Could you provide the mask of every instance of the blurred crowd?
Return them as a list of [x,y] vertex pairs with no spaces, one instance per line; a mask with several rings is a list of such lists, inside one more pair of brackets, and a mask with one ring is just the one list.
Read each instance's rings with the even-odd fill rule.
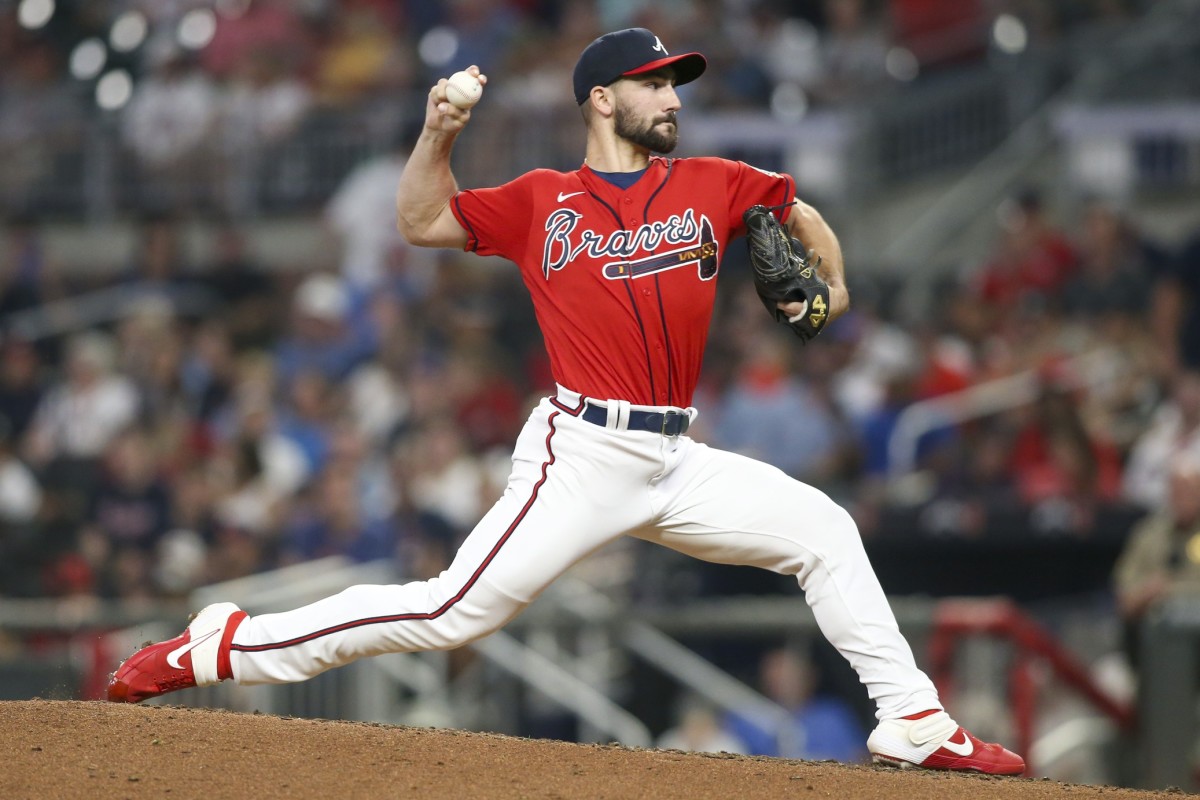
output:
[[[38,225],[10,225],[0,266],[0,422],[0,595],[109,597],[148,603],[183,595],[195,586],[335,553],[359,560],[393,558],[405,575],[434,575],[504,486],[512,443],[536,397],[553,390],[544,349],[516,270],[468,254],[410,248],[391,231],[391,195],[400,163],[387,158],[351,176],[322,214],[344,257],[324,271],[271,271],[257,263],[236,226],[218,227],[208,263],[190,263],[180,242],[185,218],[150,215],[140,221],[137,243],[120,275],[63,274],[45,256]],[[767,461],[827,491],[852,510],[865,537],[1124,537],[1132,520],[1170,507],[1175,469],[1200,465],[1200,340],[1196,335],[1198,242],[1164,245],[1147,240],[1120,207],[1096,199],[1061,230],[1032,189],[1001,203],[992,253],[932,291],[918,312],[904,310],[902,286],[851,274],[854,309],[804,349],[762,312],[739,247],[729,253],[697,406],[696,437]],[[1008,386],[967,418],[941,417],[937,399]],[[933,409],[910,451],[897,450],[897,425],[917,406]]]
[[[1083,24],[1121,23],[1149,3],[1132,0],[1073,0],[1048,4],[1018,0],[931,3],[924,0],[676,0],[648,3],[631,0],[405,0],[110,0],[98,1],[3,0],[0,4],[0,195],[16,212],[77,215],[99,203],[140,210],[170,206],[222,213],[310,208],[319,201],[322,181],[360,148],[380,149],[409,122],[431,82],[471,63],[501,77],[491,92],[494,119],[548,113],[550,124],[571,104],[568,78],[581,48],[602,32],[632,25],[648,26],[675,50],[698,49],[709,57],[709,74],[684,92],[689,109],[767,109],[791,119],[809,110],[858,102],[988,57],[992,22],[1002,11],[1021,16],[1031,48]],[[38,28],[27,20],[41,7],[53,12]],[[573,141],[560,149],[571,166],[579,160]],[[188,15],[200,10],[208,23]]]
[[[144,45],[110,56],[134,75],[132,99],[107,117],[135,164],[127,182],[140,196],[136,243],[121,270],[67,273],[45,256],[41,219],[23,206],[4,225],[0,277],[0,596],[107,597],[148,604],[184,595],[195,586],[335,553],[361,560],[390,558],[415,578],[436,573],[504,485],[512,442],[535,398],[554,388],[528,299],[515,271],[468,255],[410,249],[393,232],[393,194],[428,83],[453,64],[477,63],[505,76],[502,100],[516,109],[568,104],[568,74],[580,49],[599,32],[624,25],[647,24],[677,49],[700,49],[713,67],[688,100],[703,107],[777,108],[780,86],[798,87],[812,105],[848,103],[912,75],[889,67],[888,54],[901,45],[927,71],[985,57],[991,4],[852,0],[618,2],[379,2],[375,0],[62,3],[43,29],[23,30],[9,2],[0,7],[0,182],[33,181],[59,136],[79,135],[98,119],[88,84],[70,75],[72,49],[87,36],[104,36],[116,12],[140,8],[149,25]],[[1200,456],[1200,242],[1152,242],[1122,205],[1095,198],[1052,212],[1032,187],[1000,202],[992,250],[930,288],[850,270],[854,309],[805,349],[763,314],[738,247],[729,252],[698,405],[697,438],[761,458],[828,492],[852,510],[865,536],[1124,538],[1135,520],[1171,509],[1179,473]],[[257,260],[233,214],[213,216],[173,193],[198,175],[213,182],[241,171],[246,152],[276,152],[287,138],[330,119],[376,131],[380,144],[305,212],[325,226],[342,256],[322,270],[271,270]],[[1078,20],[1119,17],[1136,3],[1014,4],[1041,37]],[[215,8],[216,29],[207,45],[190,51],[173,38],[174,22],[196,7]],[[189,258],[182,231],[196,223],[209,226],[213,245],[202,259]],[[313,165],[291,163],[283,173],[300,186]],[[975,390],[974,412],[944,401]]]

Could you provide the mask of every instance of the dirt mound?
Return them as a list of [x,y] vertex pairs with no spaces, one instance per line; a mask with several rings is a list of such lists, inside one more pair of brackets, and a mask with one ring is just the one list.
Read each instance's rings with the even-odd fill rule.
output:
[[9,800],[50,800],[54,798],[288,798],[292,800],[379,797],[460,798],[687,798],[875,798],[991,798],[1011,800],[1054,798],[1124,800],[1177,797],[1176,793],[1065,785],[1048,781],[889,770],[829,763],[630,749],[616,746],[585,745],[484,734],[182,708],[36,700],[0,703],[0,797]]

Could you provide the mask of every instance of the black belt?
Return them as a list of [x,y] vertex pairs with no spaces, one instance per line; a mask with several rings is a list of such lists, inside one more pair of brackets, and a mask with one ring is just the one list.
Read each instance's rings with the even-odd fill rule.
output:
[[[677,436],[686,433],[690,424],[690,417],[686,412],[674,410],[663,412],[650,412],[630,409],[627,430],[643,430],[667,436]],[[597,426],[607,427],[608,415],[608,408],[587,403],[581,418]]]

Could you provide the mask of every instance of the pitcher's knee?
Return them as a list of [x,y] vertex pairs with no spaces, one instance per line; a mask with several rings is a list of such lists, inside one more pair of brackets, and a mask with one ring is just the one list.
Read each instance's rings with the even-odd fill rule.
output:
[[422,634],[427,640],[426,646],[432,649],[453,649],[469,643],[494,632],[519,613],[526,605],[502,593],[482,581],[477,581],[465,593],[445,601],[430,614],[426,629]]
[[402,585],[377,586],[363,585],[349,587],[332,599],[339,607],[359,609],[359,624],[352,627],[347,646],[356,656],[381,652],[400,652],[453,649],[492,633],[518,613],[526,604],[492,587],[481,579],[464,586],[456,582],[449,585],[439,577],[424,581],[417,581]]
[[844,508],[829,499],[828,504],[814,520],[814,527],[821,538],[822,549],[835,559],[840,554],[861,553],[865,550],[857,524],[850,513]]
[[507,615],[498,614],[495,610],[456,606],[437,618],[430,621],[428,636],[430,649],[452,649],[462,646],[492,633],[503,625],[508,619]]
[[859,557],[865,551],[857,525],[849,512],[821,493],[820,498],[816,503],[811,496],[787,538],[790,545],[782,564],[781,573],[802,576],[819,564],[829,564]]
[[856,542],[861,544],[861,536],[856,522],[848,510],[830,500],[828,511],[830,529],[838,535],[844,536]]

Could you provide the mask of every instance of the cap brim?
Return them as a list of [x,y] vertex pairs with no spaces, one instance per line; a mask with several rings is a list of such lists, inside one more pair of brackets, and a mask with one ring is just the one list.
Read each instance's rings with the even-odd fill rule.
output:
[[650,62],[622,74],[622,77],[635,76],[656,70],[666,66],[673,66],[675,70],[675,85],[682,85],[690,82],[702,75],[708,65],[704,56],[697,52],[693,52],[675,56],[671,56]]

